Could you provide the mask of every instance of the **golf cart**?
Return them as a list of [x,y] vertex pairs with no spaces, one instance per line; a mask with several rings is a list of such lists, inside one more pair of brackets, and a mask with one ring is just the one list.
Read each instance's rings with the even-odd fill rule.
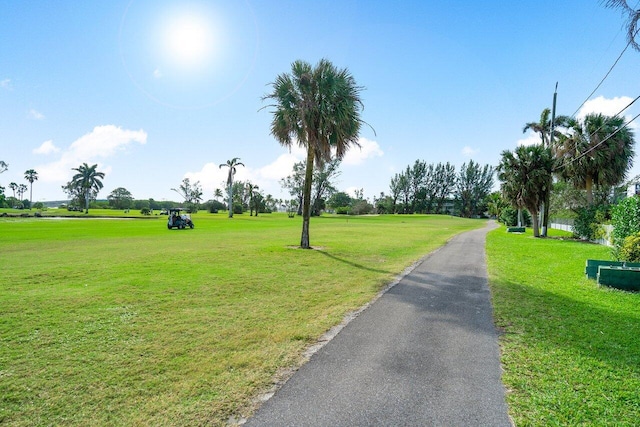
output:
[[187,227],[193,229],[194,225],[189,215],[185,213],[184,215],[180,213],[185,209],[181,208],[170,208],[168,214],[168,219],[167,228],[170,229],[174,228],[183,229]]

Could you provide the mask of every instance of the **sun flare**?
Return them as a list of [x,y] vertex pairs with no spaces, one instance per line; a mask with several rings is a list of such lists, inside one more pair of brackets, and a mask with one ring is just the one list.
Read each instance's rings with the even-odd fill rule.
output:
[[170,61],[177,65],[185,67],[192,67],[202,65],[208,61],[213,54],[215,43],[214,31],[211,24],[204,18],[195,14],[185,14],[173,17],[167,24],[164,33],[164,37],[163,44]]

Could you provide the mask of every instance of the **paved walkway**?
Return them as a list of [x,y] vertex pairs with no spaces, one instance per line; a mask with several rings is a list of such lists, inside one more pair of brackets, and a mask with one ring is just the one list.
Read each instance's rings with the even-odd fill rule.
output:
[[511,426],[504,397],[496,331],[494,327],[487,280],[484,245],[486,232],[492,228],[491,224],[485,228],[461,234],[427,258],[397,284],[349,324],[332,340],[318,352],[269,400],[247,421],[246,426],[506,426]]

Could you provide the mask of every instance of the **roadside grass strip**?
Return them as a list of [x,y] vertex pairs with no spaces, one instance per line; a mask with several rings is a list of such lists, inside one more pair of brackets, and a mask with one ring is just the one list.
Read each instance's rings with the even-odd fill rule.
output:
[[489,233],[487,240],[488,268],[496,323],[502,333],[500,341],[504,371],[503,380],[508,391],[507,398],[511,415],[517,426],[583,425],[604,426],[637,426],[640,418],[640,294],[599,287],[594,281],[585,278],[585,259],[611,259],[610,248],[571,240],[564,233],[552,231],[552,238],[534,239],[529,230],[524,234],[508,234],[503,227]]

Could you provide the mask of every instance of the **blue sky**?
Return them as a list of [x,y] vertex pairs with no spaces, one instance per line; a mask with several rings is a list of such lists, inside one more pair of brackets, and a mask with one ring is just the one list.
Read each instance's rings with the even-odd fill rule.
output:
[[[341,190],[364,189],[365,198],[387,192],[391,177],[419,158],[429,163],[450,162],[458,167],[469,160],[496,166],[503,151],[531,138],[521,130],[526,122],[537,121],[543,108],[551,106],[554,87],[558,81],[558,114],[572,115],[601,80],[626,45],[622,12],[604,8],[599,0],[533,1],[435,1],[187,0],[35,1],[0,0],[0,158],[9,164],[9,170],[0,175],[0,184],[25,183],[24,170],[35,169],[40,175],[33,188],[33,201],[65,199],[61,189],[81,163],[95,164],[106,174],[101,199],[118,187],[126,187],[135,198],[178,199],[175,189],[185,177],[201,183],[206,201],[216,188],[222,188],[226,172],[217,166],[236,156],[247,166],[239,168],[235,179],[250,180],[275,197],[286,197],[278,182],[303,155],[299,150],[287,151],[268,133],[271,115],[261,99],[278,74],[289,71],[291,62],[300,58],[314,64],[323,57],[349,70],[363,87],[363,119],[374,128],[362,127],[361,150],[353,149],[342,163],[338,186]],[[640,52],[628,49],[608,78],[576,115],[594,110],[614,115],[640,93]],[[634,117],[640,110],[635,104],[626,114]]]

